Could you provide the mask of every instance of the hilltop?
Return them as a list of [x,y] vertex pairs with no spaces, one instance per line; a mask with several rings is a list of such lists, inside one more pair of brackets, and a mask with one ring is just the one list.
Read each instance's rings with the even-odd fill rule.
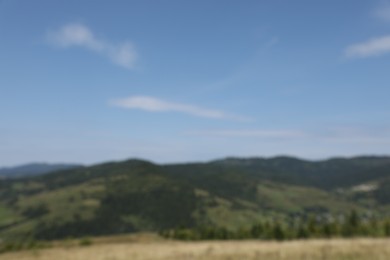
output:
[[85,167],[57,171],[41,175],[24,177],[16,179],[4,179],[0,181],[0,237],[7,239],[17,239],[23,237],[31,237],[37,239],[47,239],[128,233],[143,231],[156,231],[179,227],[215,226],[224,227],[232,230],[251,225],[259,221],[275,219],[286,221],[292,217],[305,217],[311,214],[326,216],[342,216],[354,209],[366,216],[387,216],[390,212],[390,157],[368,157],[338,158],[321,161],[309,161],[291,157],[259,158],[229,158],[202,163],[193,163],[160,165],[142,160],[129,160],[121,162],[112,162]]
[[57,164],[37,163],[29,163],[31,164],[26,164],[18,166],[12,167],[6,167],[0,168],[0,176],[4,178],[14,178],[31,176],[40,175],[61,170],[72,169],[77,168],[83,166],[76,164]]

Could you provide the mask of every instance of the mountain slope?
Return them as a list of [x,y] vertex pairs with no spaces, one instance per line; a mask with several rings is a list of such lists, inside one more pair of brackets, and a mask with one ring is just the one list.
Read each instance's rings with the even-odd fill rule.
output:
[[347,213],[353,209],[378,216],[388,214],[390,210],[388,196],[388,185],[390,178],[390,160],[386,157],[364,157],[313,162],[286,157],[278,157],[269,159],[256,158],[246,159],[231,158],[205,163],[158,165],[143,160],[131,160],[60,171],[39,176],[16,179],[5,179],[0,181],[0,237],[9,239],[30,236],[41,239],[52,239],[75,236],[112,234],[142,231],[156,231],[178,227],[219,226],[234,229],[253,224],[261,220],[273,220],[288,221],[292,216],[305,218],[308,214],[331,215],[336,216]]
[[81,165],[71,164],[56,164],[34,163],[30,163],[32,164],[27,164],[19,166],[14,167],[0,168],[0,176],[9,178],[24,177],[44,174],[61,170],[73,169],[76,168],[81,167]]

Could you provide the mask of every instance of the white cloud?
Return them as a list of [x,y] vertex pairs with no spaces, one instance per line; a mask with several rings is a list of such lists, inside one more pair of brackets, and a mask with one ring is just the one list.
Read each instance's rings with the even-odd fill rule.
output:
[[59,46],[64,48],[68,47],[77,46],[84,47],[93,50],[100,51],[104,48],[104,44],[96,39],[91,31],[86,27],[82,25],[78,24],[70,24],[63,27],[55,32],[49,32],[47,36],[48,40],[52,43]]
[[377,56],[385,54],[390,53],[390,34],[389,36],[385,36],[377,38],[374,38],[370,40],[365,42],[352,45],[346,48],[345,53],[346,57],[351,58],[362,58],[374,56]]
[[124,67],[129,69],[133,69],[137,58],[137,54],[132,44],[130,43],[124,43],[118,47],[110,49],[109,54],[110,59],[116,64]]
[[159,99],[153,97],[143,96],[134,96],[126,98],[113,100],[109,103],[119,107],[130,109],[136,109],[148,111],[153,112],[177,112],[186,114],[194,116],[217,119],[228,119],[240,121],[247,121],[252,120],[242,116],[230,114],[218,110],[202,108],[197,106],[186,104],[177,103],[169,102]]
[[384,3],[375,9],[373,13],[374,16],[384,21],[390,21],[390,2],[385,2],[387,3]]
[[301,132],[292,130],[262,130],[256,129],[258,130],[219,130],[197,131],[189,132],[186,134],[191,135],[205,136],[234,137],[241,137],[274,138],[294,138],[301,137],[305,136],[305,134]]
[[69,24],[62,27],[55,31],[51,31],[47,33],[47,41],[53,45],[63,48],[78,47],[84,48],[93,51],[110,59],[114,63],[128,69],[133,69],[137,59],[137,54],[133,45],[131,42],[125,42],[118,45],[112,44],[96,38],[92,31],[87,27],[81,24],[73,23],[75,24]]

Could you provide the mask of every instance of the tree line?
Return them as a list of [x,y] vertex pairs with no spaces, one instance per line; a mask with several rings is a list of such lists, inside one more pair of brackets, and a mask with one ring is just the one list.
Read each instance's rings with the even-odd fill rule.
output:
[[368,218],[364,218],[358,215],[357,211],[351,211],[347,216],[342,219],[328,219],[313,215],[288,224],[286,222],[274,221],[270,221],[260,222],[248,228],[240,228],[236,230],[231,230],[224,227],[207,226],[194,228],[179,228],[161,231],[160,235],[166,238],[182,240],[218,240],[241,239],[285,240],[298,239],[321,238],[328,238],[341,237],[345,238],[356,237],[390,237],[390,219],[380,220],[374,217]]

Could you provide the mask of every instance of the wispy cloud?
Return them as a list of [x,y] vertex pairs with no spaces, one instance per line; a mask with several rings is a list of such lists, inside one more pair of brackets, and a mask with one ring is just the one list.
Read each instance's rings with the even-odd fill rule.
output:
[[110,59],[114,63],[127,69],[134,69],[137,58],[137,54],[133,45],[131,42],[125,42],[118,44],[109,43],[97,38],[89,28],[84,25],[76,23],[68,24],[54,31],[48,32],[46,36],[47,41],[51,44],[62,48],[79,47],[84,48],[97,53]]
[[370,145],[385,144],[390,144],[390,139],[389,128],[375,128],[353,127],[331,127],[323,129],[308,129],[304,130],[292,129],[251,129],[253,130],[244,129],[234,130],[230,129],[208,130],[200,130],[190,131],[183,133],[186,135],[202,137],[218,137],[241,138],[246,138],[250,140],[260,139],[263,140],[265,139],[270,140],[283,141],[287,140],[292,141],[308,141],[312,143],[317,142],[323,143],[352,144]]
[[376,17],[381,20],[388,22],[390,21],[390,2],[388,1],[386,2],[385,2],[380,5],[375,9],[374,8],[373,15]]
[[265,44],[265,48],[269,48],[274,46],[278,44],[279,42],[279,38],[275,36],[273,37]]
[[312,135],[316,138],[321,140],[339,143],[345,143],[368,144],[389,144],[390,140],[389,127],[363,127],[345,126],[343,127],[332,127],[327,129],[323,132]]
[[294,138],[301,137],[305,136],[305,133],[299,131],[289,130],[267,130],[258,129],[254,130],[214,130],[198,131],[186,132],[187,135],[205,136],[226,137],[240,137],[271,138]]
[[345,53],[346,57],[351,58],[362,58],[374,56],[378,56],[390,53],[390,35],[386,36],[371,39],[365,42],[360,43],[352,45],[346,48]]
[[220,119],[227,119],[239,121],[249,121],[252,119],[245,117],[241,116],[227,113],[222,111],[211,109],[204,108],[193,105],[187,104],[177,103],[165,101],[157,98],[146,96],[132,96],[127,98],[111,100],[109,103],[112,105],[124,108],[131,109],[137,109],[152,112],[177,112],[194,116],[207,118]]

